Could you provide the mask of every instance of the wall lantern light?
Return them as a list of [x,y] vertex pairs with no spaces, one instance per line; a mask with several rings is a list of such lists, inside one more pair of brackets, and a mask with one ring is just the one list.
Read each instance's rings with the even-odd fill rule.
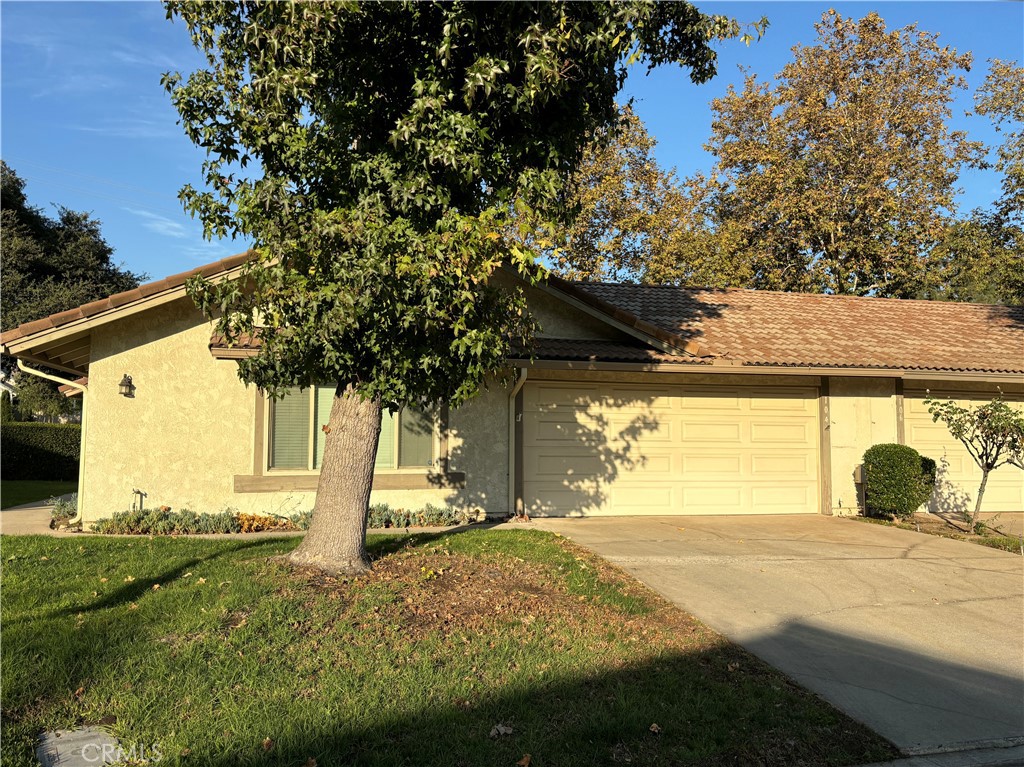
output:
[[121,395],[129,398],[134,397],[135,386],[133,385],[131,376],[125,374],[118,385],[118,390]]

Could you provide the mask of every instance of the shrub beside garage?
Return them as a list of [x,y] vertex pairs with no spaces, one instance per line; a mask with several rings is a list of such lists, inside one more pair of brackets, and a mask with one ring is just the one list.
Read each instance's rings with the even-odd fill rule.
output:
[[865,452],[863,462],[866,512],[869,516],[882,517],[908,518],[922,505],[928,501],[934,490],[936,479],[936,464],[934,460],[920,455],[915,449],[905,445],[884,443],[872,446]]
[[81,438],[81,426],[77,424],[54,424],[27,422],[5,422],[0,425],[0,475],[6,480],[53,480],[72,481],[78,478]]

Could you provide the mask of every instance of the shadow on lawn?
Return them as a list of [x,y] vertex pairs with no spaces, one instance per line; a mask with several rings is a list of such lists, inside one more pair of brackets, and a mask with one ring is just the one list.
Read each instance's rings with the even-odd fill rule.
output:
[[92,599],[85,604],[72,605],[53,612],[43,617],[47,618],[99,611],[132,603],[151,591],[156,584],[164,584],[177,579],[201,564],[247,551],[255,555],[262,553],[270,547],[277,545],[280,539],[271,539],[265,540],[252,540],[233,542],[220,546],[210,555],[190,558],[176,566],[149,577],[137,579],[118,587],[101,597]]
[[[628,666],[609,666],[584,673],[553,663],[560,676],[543,676],[515,668],[535,637],[506,652],[510,670],[502,686],[476,685],[466,699],[453,699],[443,690],[416,688],[415,679],[435,679],[397,661],[392,666],[343,668],[328,657],[311,693],[275,704],[276,690],[258,680],[221,690],[216,714],[199,731],[209,736],[188,744],[190,756],[166,752],[167,764],[238,765],[332,765],[387,766],[514,765],[530,753],[530,765],[739,765],[856,764],[892,758],[896,749],[869,734],[863,726],[821,705],[815,697],[775,674],[763,663],[732,644],[704,644],[692,653],[666,652]],[[1021,719],[1021,680],[904,651],[893,646],[794,622],[747,644],[770,659],[780,648],[795,647],[806,663],[806,675],[796,675],[817,690],[827,659],[845,655],[853,677],[840,686],[847,711],[864,710],[898,724],[912,717],[939,742],[965,720],[977,723],[978,738],[1017,734],[1013,724]],[[48,643],[47,671],[29,700],[65,696],[106,667],[123,665],[133,655],[126,635],[105,624],[123,620],[123,610],[96,614],[81,631],[63,626],[60,641]],[[236,542],[208,556],[194,556],[143,583],[123,585],[103,601],[108,608],[139,598],[155,581],[174,579],[198,564],[228,555],[262,556],[281,552],[281,540]],[[370,548],[376,558],[407,545],[423,546],[453,534],[446,532],[375,537]],[[461,645],[442,643],[429,658],[436,668],[459,667]],[[186,711],[190,690],[161,690],[159,705]],[[124,742],[147,731],[146,714],[118,725]],[[376,713],[370,706],[353,721],[351,695],[384,702]],[[513,731],[493,739],[488,735],[499,722]],[[26,635],[25,653],[45,646]],[[98,602],[65,611],[102,610]],[[907,699],[892,696],[894,678]],[[132,641],[147,641],[145,623]],[[306,683],[296,678],[293,692],[302,691]],[[274,739],[268,751],[261,744],[267,735]],[[628,631],[627,624],[607,630]]]

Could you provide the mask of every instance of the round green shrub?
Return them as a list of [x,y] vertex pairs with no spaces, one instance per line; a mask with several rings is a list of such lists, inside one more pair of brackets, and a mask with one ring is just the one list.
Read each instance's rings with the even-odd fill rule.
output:
[[907,518],[931,497],[935,485],[936,465],[934,460],[922,456],[914,449],[904,444],[877,444],[867,450],[863,459],[866,511],[869,516]]

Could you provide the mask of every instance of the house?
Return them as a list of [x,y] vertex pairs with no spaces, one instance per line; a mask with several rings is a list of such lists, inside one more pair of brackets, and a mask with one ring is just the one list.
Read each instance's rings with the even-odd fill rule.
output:
[[[931,508],[964,508],[976,494],[980,474],[964,450],[926,411],[926,394],[982,403],[1001,391],[1007,400],[1024,402],[1024,308],[786,293],[569,282],[555,278],[528,290],[528,301],[542,328],[532,358],[510,359],[510,384],[494,383],[463,407],[426,416],[409,410],[384,419],[372,499],[407,508],[443,502],[500,516],[521,508],[533,515],[734,514],[848,514],[859,509],[858,466],[867,447],[882,442],[907,443],[939,462],[940,484]],[[86,391],[80,507],[86,523],[131,506],[134,490],[144,491],[150,505],[279,513],[312,508],[330,389],[300,390],[274,404],[238,380],[235,360],[256,350],[223,344],[185,294],[184,283],[192,274],[231,280],[246,260],[242,254],[12,329],[2,335],[3,353],[67,373],[70,391]],[[1024,474],[1008,466],[993,473],[984,500],[989,511],[1024,511]]]

